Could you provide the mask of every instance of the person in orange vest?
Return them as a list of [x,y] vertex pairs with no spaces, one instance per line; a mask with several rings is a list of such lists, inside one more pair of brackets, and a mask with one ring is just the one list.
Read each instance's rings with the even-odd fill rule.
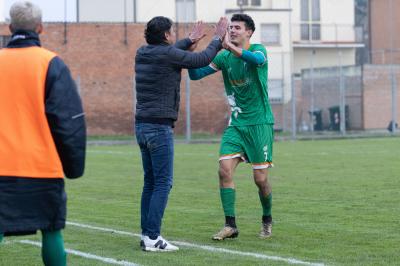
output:
[[27,1],[13,3],[10,12],[10,29],[12,36],[6,48],[0,50],[0,242],[4,236],[34,234],[39,229],[42,233],[42,257],[45,265],[66,265],[66,256],[61,230],[65,227],[66,217],[66,196],[63,177],[74,178],[82,176],[84,171],[86,140],[86,129],[83,108],[76,86],[66,65],[56,54],[41,47],[39,36],[43,29],[42,22],[42,13],[39,7]]

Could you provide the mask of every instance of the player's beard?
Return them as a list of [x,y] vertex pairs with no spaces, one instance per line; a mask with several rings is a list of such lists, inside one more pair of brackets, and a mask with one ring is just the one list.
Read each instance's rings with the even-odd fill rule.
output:
[[239,38],[237,37],[234,39],[230,38],[232,39],[230,40],[232,44],[236,45],[234,46],[239,46],[240,42]]
[[242,44],[243,46],[246,42],[244,38],[243,38],[239,35],[240,36],[236,36],[233,40],[231,36],[231,43],[238,47],[241,47]]

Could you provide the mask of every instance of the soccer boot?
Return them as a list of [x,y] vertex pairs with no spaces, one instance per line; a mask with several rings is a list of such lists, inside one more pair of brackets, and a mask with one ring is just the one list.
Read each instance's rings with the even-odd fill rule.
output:
[[219,232],[212,237],[213,240],[217,240],[219,241],[223,240],[227,238],[234,238],[238,237],[239,233],[238,229],[227,225],[225,225]]
[[271,237],[272,233],[272,222],[266,223],[263,222],[261,228],[259,235],[260,238],[265,239]]

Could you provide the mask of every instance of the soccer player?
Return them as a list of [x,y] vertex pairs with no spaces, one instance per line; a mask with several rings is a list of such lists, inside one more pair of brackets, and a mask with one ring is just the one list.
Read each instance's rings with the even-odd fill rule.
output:
[[233,174],[238,164],[244,160],[252,164],[254,181],[258,188],[263,213],[261,231],[258,235],[262,238],[270,238],[272,231],[272,218],[271,214],[272,200],[271,186],[268,181],[267,169],[272,167],[272,157],[274,133],[273,129],[274,119],[268,99],[267,84],[268,67],[266,49],[262,44],[250,44],[250,39],[255,30],[254,22],[250,16],[243,14],[236,14],[231,17],[231,22],[223,43],[225,50],[219,53],[209,66],[196,69],[190,69],[189,73],[192,80],[197,80],[221,70],[223,77],[225,89],[231,110],[229,125],[225,130],[221,142],[219,164],[220,195],[225,216],[225,225],[222,230],[213,236],[214,241],[237,237],[239,233],[235,220],[235,188],[233,180]]
[[61,230],[65,227],[66,217],[66,196],[63,177],[76,178],[83,175],[85,158],[86,136],[86,129],[82,104],[74,82],[67,66],[57,55],[41,47],[39,36],[43,29],[41,11],[39,7],[27,1],[13,3],[10,12],[11,23],[9,27],[12,33],[11,39],[6,48],[0,50],[0,195],[0,243],[3,236],[35,234],[38,229],[42,232],[42,258],[45,265],[66,266],[66,256]]

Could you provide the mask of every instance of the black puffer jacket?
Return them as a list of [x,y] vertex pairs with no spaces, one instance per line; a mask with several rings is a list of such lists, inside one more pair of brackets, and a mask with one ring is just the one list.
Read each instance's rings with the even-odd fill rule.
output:
[[144,122],[166,124],[172,124],[177,120],[180,101],[180,90],[181,72],[182,68],[197,68],[207,66],[222,47],[220,40],[213,40],[204,51],[198,53],[194,53],[186,51],[192,43],[189,39],[183,39],[175,44],[174,46],[166,44],[156,45],[149,45],[143,46],[137,50],[135,61],[136,83],[136,96],[137,100],[136,109],[136,122]]

